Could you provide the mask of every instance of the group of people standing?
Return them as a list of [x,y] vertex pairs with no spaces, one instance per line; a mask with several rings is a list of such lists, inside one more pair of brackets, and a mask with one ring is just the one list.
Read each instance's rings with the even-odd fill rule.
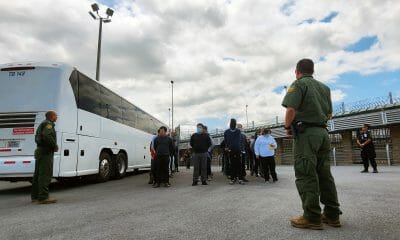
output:
[[[287,135],[294,138],[294,166],[296,181],[296,186],[302,202],[303,212],[300,216],[290,219],[291,225],[298,228],[323,229],[322,222],[333,227],[341,227],[340,218],[341,212],[335,182],[330,170],[330,142],[327,127],[327,121],[332,118],[332,110],[331,93],[329,87],[313,78],[314,64],[311,59],[302,59],[297,63],[295,72],[296,80],[288,89],[282,104],[286,109],[285,127]],[[266,182],[270,180],[270,174],[274,183],[278,180],[275,168],[275,161],[274,157],[277,144],[269,129],[263,129],[249,141],[246,136],[241,130],[241,125],[236,123],[236,119],[231,119],[229,128],[224,133],[224,140],[221,144],[224,154],[223,171],[230,179],[230,184],[246,182],[246,153],[250,156],[247,164],[251,169],[251,173],[258,175],[258,168],[261,164],[262,173]],[[49,197],[49,185],[51,180],[54,154],[58,149],[54,127],[57,119],[57,113],[49,110],[46,114],[46,120],[41,123],[36,132],[35,139],[37,146],[35,153],[35,171],[32,184],[31,202],[43,204],[54,203],[58,200]],[[170,166],[175,165],[176,171],[178,166],[177,149],[173,139],[168,135],[166,126],[158,128],[158,133],[151,142],[150,149],[152,155],[150,183],[156,188],[162,186],[169,187]],[[198,185],[199,177],[203,185],[208,185],[207,181],[211,175],[211,153],[214,145],[205,125],[199,123],[195,132],[191,137],[190,142],[193,152],[192,161],[194,166],[193,173],[193,186]],[[371,136],[368,130],[368,125],[364,125],[358,135],[357,142],[361,149],[361,155],[364,165],[363,173],[368,171],[370,162],[374,173],[378,173],[375,159],[376,155]],[[184,158],[190,158],[187,151]],[[321,209],[320,202],[325,206]]]
[[231,119],[230,124],[230,128],[224,132],[224,139],[221,144],[221,148],[223,153],[223,159],[222,170],[225,175],[230,178],[230,184],[235,184],[237,183],[242,184],[249,181],[246,178],[246,169],[250,170],[251,175],[259,176],[259,167],[261,175],[265,178],[265,182],[269,182],[271,174],[274,183],[278,180],[275,168],[275,149],[277,148],[277,144],[275,140],[271,135],[271,130],[267,129],[261,129],[259,135],[252,136],[250,141],[242,130],[242,125],[237,123],[235,119]]

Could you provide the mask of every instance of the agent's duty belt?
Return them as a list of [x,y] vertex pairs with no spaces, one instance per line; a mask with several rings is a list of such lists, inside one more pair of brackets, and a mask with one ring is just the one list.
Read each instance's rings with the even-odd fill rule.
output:
[[299,121],[295,124],[298,126],[303,125],[305,128],[314,127],[327,128],[327,125],[326,124],[318,123],[309,123],[301,121]]
[[316,123],[309,123],[301,121],[296,121],[292,126],[292,130],[295,137],[299,135],[300,133],[304,133],[305,129],[308,128],[316,127],[319,128],[327,129],[327,125],[326,124]]

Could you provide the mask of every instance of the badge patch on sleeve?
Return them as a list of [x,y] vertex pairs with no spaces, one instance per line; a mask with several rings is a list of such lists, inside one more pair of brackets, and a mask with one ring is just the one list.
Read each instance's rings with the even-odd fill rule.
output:
[[52,129],[52,125],[50,124],[49,124],[45,127],[48,129]]
[[295,91],[295,87],[292,86],[288,88],[287,93],[291,93]]

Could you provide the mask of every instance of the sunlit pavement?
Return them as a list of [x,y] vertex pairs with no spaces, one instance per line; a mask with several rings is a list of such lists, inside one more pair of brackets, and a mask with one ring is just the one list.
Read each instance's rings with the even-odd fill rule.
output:
[[248,176],[250,183],[243,185],[228,185],[227,179],[219,173],[218,168],[214,168],[215,177],[208,186],[191,186],[191,170],[182,169],[171,179],[172,187],[153,189],[148,183],[148,173],[131,175],[123,179],[100,184],[89,183],[61,184],[56,183],[51,186],[52,196],[58,197],[59,203],[51,205],[35,205],[30,203],[30,183],[16,183],[0,182],[0,239],[220,239],[283,239],[287,240],[302,239],[375,239],[400,239],[400,166],[379,167],[380,174],[360,174],[361,166],[343,166],[331,168],[336,181],[343,213],[341,220],[344,227],[338,229],[325,226],[323,231],[304,230],[292,228],[289,223],[289,218],[301,214],[301,205],[294,183],[294,174],[291,166],[277,166],[279,182],[265,184],[262,179]]

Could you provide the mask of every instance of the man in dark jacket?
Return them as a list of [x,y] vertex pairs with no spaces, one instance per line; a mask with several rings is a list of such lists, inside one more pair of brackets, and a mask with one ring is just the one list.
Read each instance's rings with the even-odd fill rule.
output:
[[246,172],[246,151],[247,137],[243,132],[243,128],[242,124],[237,124],[237,129],[239,129],[241,133],[241,142],[240,146],[241,150],[241,166],[242,166],[240,178],[243,182],[249,182],[245,177],[247,173]]
[[364,170],[360,172],[363,173],[368,173],[369,163],[370,162],[373,168],[373,173],[378,173],[377,166],[377,164],[375,160],[376,156],[375,148],[372,139],[370,132],[368,131],[369,125],[365,124],[364,125],[359,133],[357,137],[357,143],[361,149],[361,157],[363,162],[364,168]]
[[159,134],[154,140],[154,148],[156,156],[155,165],[155,179],[156,183],[154,187],[156,188],[163,184],[164,187],[170,187],[169,180],[169,158],[171,154],[174,150],[173,142],[171,138],[167,136],[167,128],[163,125],[159,130]]
[[209,135],[204,133],[203,130],[204,125],[200,123],[197,126],[197,131],[191,137],[190,141],[190,145],[193,149],[193,153],[192,158],[194,167],[193,174],[193,182],[192,186],[196,186],[198,184],[199,172],[201,172],[201,177],[202,185],[207,185],[207,162],[208,150],[211,145],[211,140]]
[[224,137],[226,149],[227,149],[230,161],[230,172],[231,180],[230,184],[235,184],[237,180],[239,184],[242,184],[242,180],[240,180],[242,174],[241,159],[241,143],[242,137],[241,132],[240,130],[236,128],[236,121],[235,119],[231,119],[230,125],[230,129],[227,129],[224,133]]

